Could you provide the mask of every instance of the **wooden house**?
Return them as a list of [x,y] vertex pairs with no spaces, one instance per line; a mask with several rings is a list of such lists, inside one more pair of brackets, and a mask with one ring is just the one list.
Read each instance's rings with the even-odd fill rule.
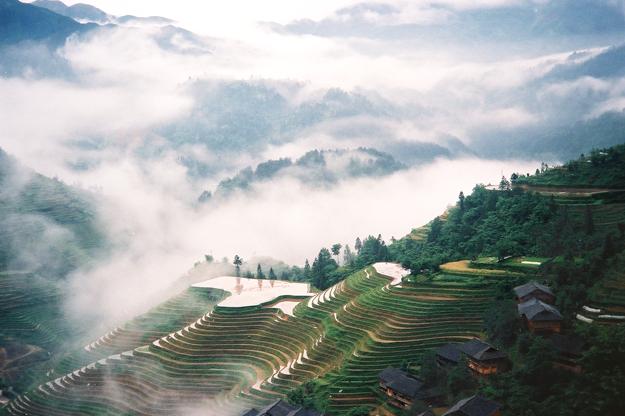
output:
[[250,409],[241,416],[323,416],[322,414],[314,410],[313,410],[291,405],[283,400],[278,400],[260,410],[254,409]]
[[423,381],[402,370],[394,368],[388,368],[379,373],[379,388],[386,396],[389,404],[402,409],[409,409],[415,401],[419,399],[419,393],[423,390],[425,385]]
[[534,298],[542,301],[548,304],[554,304],[556,298],[554,294],[549,287],[546,286],[534,281],[528,283],[514,288],[514,292],[516,297],[517,303],[523,303]]
[[554,366],[576,373],[581,373],[582,371],[581,360],[584,349],[584,343],[581,338],[571,335],[553,334],[549,339],[557,354]]
[[561,332],[563,318],[559,311],[555,307],[535,298],[534,298],[522,303],[517,306],[519,316],[523,319],[524,323],[530,332],[543,335],[557,333]]
[[502,416],[500,411],[501,405],[496,402],[487,399],[479,395],[475,395],[458,401],[455,405],[448,409],[442,416]]
[[436,350],[436,357],[439,367],[453,366],[458,364],[464,358],[466,358],[468,367],[477,375],[486,376],[498,373],[506,370],[509,366],[507,356],[504,352],[500,351],[491,345],[478,339],[474,339],[463,343],[452,343],[444,345]]

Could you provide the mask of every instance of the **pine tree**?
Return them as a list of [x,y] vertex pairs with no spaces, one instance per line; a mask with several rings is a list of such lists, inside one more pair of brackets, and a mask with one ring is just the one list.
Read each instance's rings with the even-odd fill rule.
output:
[[233,262],[234,266],[235,264],[236,276],[239,277],[240,277],[240,266],[242,265],[243,261],[243,259],[237,255],[235,255]]
[[357,236],[354,247],[357,253],[360,254],[360,250],[362,249],[362,242],[360,238],[358,237]]
[[343,246],[339,243],[337,243],[333,245],[332,244],[331,251],[334,256],[336,256],[337,263],[338,263],[340,251],[342,247]]
[[346,245],[343,252],[343,256],[344,264],[347,265],[353,265],[354,259],[354,254],[351,250],[349,246],[350,245]]
[[259,279],[265,279],[265,276],[262,270],[262,268],[260,264],[257,265],[257,270],[256,277]]
[[308,259],[306,259],[303,271],[304,275],[304,280],[306,281],[310,281],[312,280],[312,276],[311,267]]

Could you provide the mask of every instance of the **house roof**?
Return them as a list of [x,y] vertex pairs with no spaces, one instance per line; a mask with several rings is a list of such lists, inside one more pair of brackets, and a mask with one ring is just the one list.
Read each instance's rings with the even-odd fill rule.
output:
[[475,395],[461,400],[444,413],[443,416],[492,416],[501,406],[495,402],[478,395]]
[[461,360],[462,354],[459,348],[460,343],[450,343],[442,346],[438,347],[436,354],[449,361],[457,363]]
[[444,396],[444,394],[443,390],[437,387],[432,387],[430,388],[422,388],[417,394],[415,398],[421,400],[429,400],[438,398]]
[[554,321],[563,319],[559,311],[554,307],[534,298],[522,303],[517,306],[519,315],[524,316],[531,321]]
[[243,416],[322,416],[321,414],[313,410],[303,408],[291,405],[283,400],[278,400],[260,410],[252,409],[245,413]]
[[424,385],[423,381],[422,381],[417,378],[412,376],[406,372],[395,368],[387,368],[380,373],[379,376],[380,380],[389,388],[407,397],[416,398],[419,392]]
[[521,298],[526,296],[537,290],[546,293],[550,295],[555,296],[553,292],[552,292],[550,288],[535,281],[533,281],[523,285],[518,286],[513,289],[517,297]]
[[489,344],[478,339],[473,339],[464,343],[452,343],[441,346],[437,350],[437,355],[456,363],[460,361],[463,353],[476,360],[481,361],[506,358],[506,354]]
[[459,345],[460,350],[472,358],[482,361],[495,359],[499,359],[506,358],[506,354],[503,352],[498,350],[491,345],[478,339],[474,339]]
[[553,334],[549,339],[557,352],[567,354],[577,355],[581,355],[583,351],[584,347],[584,342],[581,338],[574,336],[569,335]]

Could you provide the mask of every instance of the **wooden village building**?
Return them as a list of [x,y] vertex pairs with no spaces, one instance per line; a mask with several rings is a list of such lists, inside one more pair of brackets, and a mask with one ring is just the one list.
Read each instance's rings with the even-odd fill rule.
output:
[[484,376],[495,374],[507,370],[509,366],[507,356],[504,352],[500,351],[491,345],[478,339],[474,339],[463,343],[452,343],[444,345],[438,348],[436,354],[437,363],[439,367],[445,367],[458,365],[466,357],[468,367],[476,374]]
[[424,386],[424,382],[402,370],[394,368],[388,368],[379,373],[379,387],[386,396],[389,404],[399,408],[406,409],[410,408],[417,398],[418,393]]
[[501,405],[496,402],[490,400],[478,395],[475,395],[458,401],[455,405],[448,409],[442,416],[502,416],[500,411]]
[[549,287],[546,286],[534,281],[533,281],[523,285],[518,286],[513,289],[515,294],[516,299],[519,304],[535,298],[544,302],[548,304],[554,304],[556,298],[554,294]]
[[283,400],[278,400],[259,410],[255,409],[251,409],[242,415],[244,416],[323,416],[322,414],[314,410],[313,410],[291,405]]
[[427,388],[424,382],[420,379],[411,375],[407,372],[396,368],[388,368],[379,373],[379,388],[387,398],[387,402],[392,406],[403,409],[409,409],[415,401],[420,400],[430,405],[435,404],[440,404],[442,399],[442,392],[435,388]]
[[584,342],[581,338],[571,335],[553,334],[549,339],[557,354],[554,364],[556,367],[577,373],[581,373],[582,371],[581,360],[584,349]]
[[517,305],[519,315],[530,332],[543,335],[557,333],[561,333],[563,318],[559,311],[553,306],[535,298],[533,298]]

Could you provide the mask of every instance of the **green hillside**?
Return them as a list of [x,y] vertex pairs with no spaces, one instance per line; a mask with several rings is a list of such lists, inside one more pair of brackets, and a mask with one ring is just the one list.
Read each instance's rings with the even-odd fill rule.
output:
[[96,219],[95,202],[93,196],[67,186],[58,180],[46,178],[23,167],[0,149],[0,249],[0,352],[0,388],[11,386],[19,392],[40,376],[36,373],[38,365],[51,359],[58,353],[67,349],[69,341],[80,338],[82,331],[78,328],[70,327],[63,315],[63,279],[68,273],[102,255],[106,252],[105,238]]
[[[401,367],[421,376],[448,404],[478,392],[503,404],[503,416],[572,415],[580,414],[620,416],[625,409],[617,393],[625,384],[625,319],[625,274],[625,210],[618,198],[590,198],[583,192],[564,190],[560,186],[614,190],[619,186],[618,162],[610,160],[596,166],[603,174],[597,175],[590,166],[572,180],[566,168],[553,168],[525,180],[526,188],[503,184],[497,191],[478,185],[471,195],[463,196],[441,217],[388,246],[380,238],[368,237],[345,266],[337,267],[327,250],[323,248],[311,267],[294,268],[293,279],[306,280],[326,289],[298,303],[291,315],[274,306],[275,301],[248,307],[214,306],[226,296],[224,292],[193,287],[140,317],[90,343],[87,348],[59,355],[31,377],[40,383],[8,404],[4,412],[11,415],[165,415],[210,411],[222,415],[241,415],[244,408],[257,407],[282,398],[335,415],[355,415],[354,411],[413,415],[423,403],[418,403],[412,413],[390,408],[377,388],[377,374],[388,366]],[[563,317],[562,333],[580,340],[583,350],[577,359],[582,371],[571,373],[553,365],[557,353],[548,339],[530,334],[520,325],[511,288],[533,279],[548,284],[556,295],[556,305]],[[435,367],[432,351],[442,344],[474,338],[486,339],[509,355],[510,371],[479,380],[460,367],[446,372]],[[399,282],[378,273],[372,263],[387,260],[399,262],[412,271]],[[17,327],[28,319],[16,315],[4,325]],[[13,303],[31,311],[25,299],[13,294]],[[61,327],[51,329],[50,338],[63,333]],[[621,148],[604,152],[617,155]]]
[[[463,282],[441,280],[422,284],[391,286],[388,279],[368,268],[308,300],[301,301],[293,317],[271,307],[217,308],[193,324],[131,352],[105,359],[43,385],[11,403],[7,409],[9,414],[52,414],[58,412],[72,412],[86,414],[174,414],[189,401],[197,403],[214,398],[225,413],[244,405],[250,406],[284,397],[295,388],[314,379],[324,386],[323,391],[331,398],[327,404],[329,412],[340,414],[359,404],[378,405],[378,398],[375,387],[378,372],[390,365],[398,366],[405,360],[416,362],[430,349],[443,343],[478,336],[482,330],[482,315],[494,293],[494,281],[479,277]],[[112,382],[120,396],[112,397],[106,389]]]

